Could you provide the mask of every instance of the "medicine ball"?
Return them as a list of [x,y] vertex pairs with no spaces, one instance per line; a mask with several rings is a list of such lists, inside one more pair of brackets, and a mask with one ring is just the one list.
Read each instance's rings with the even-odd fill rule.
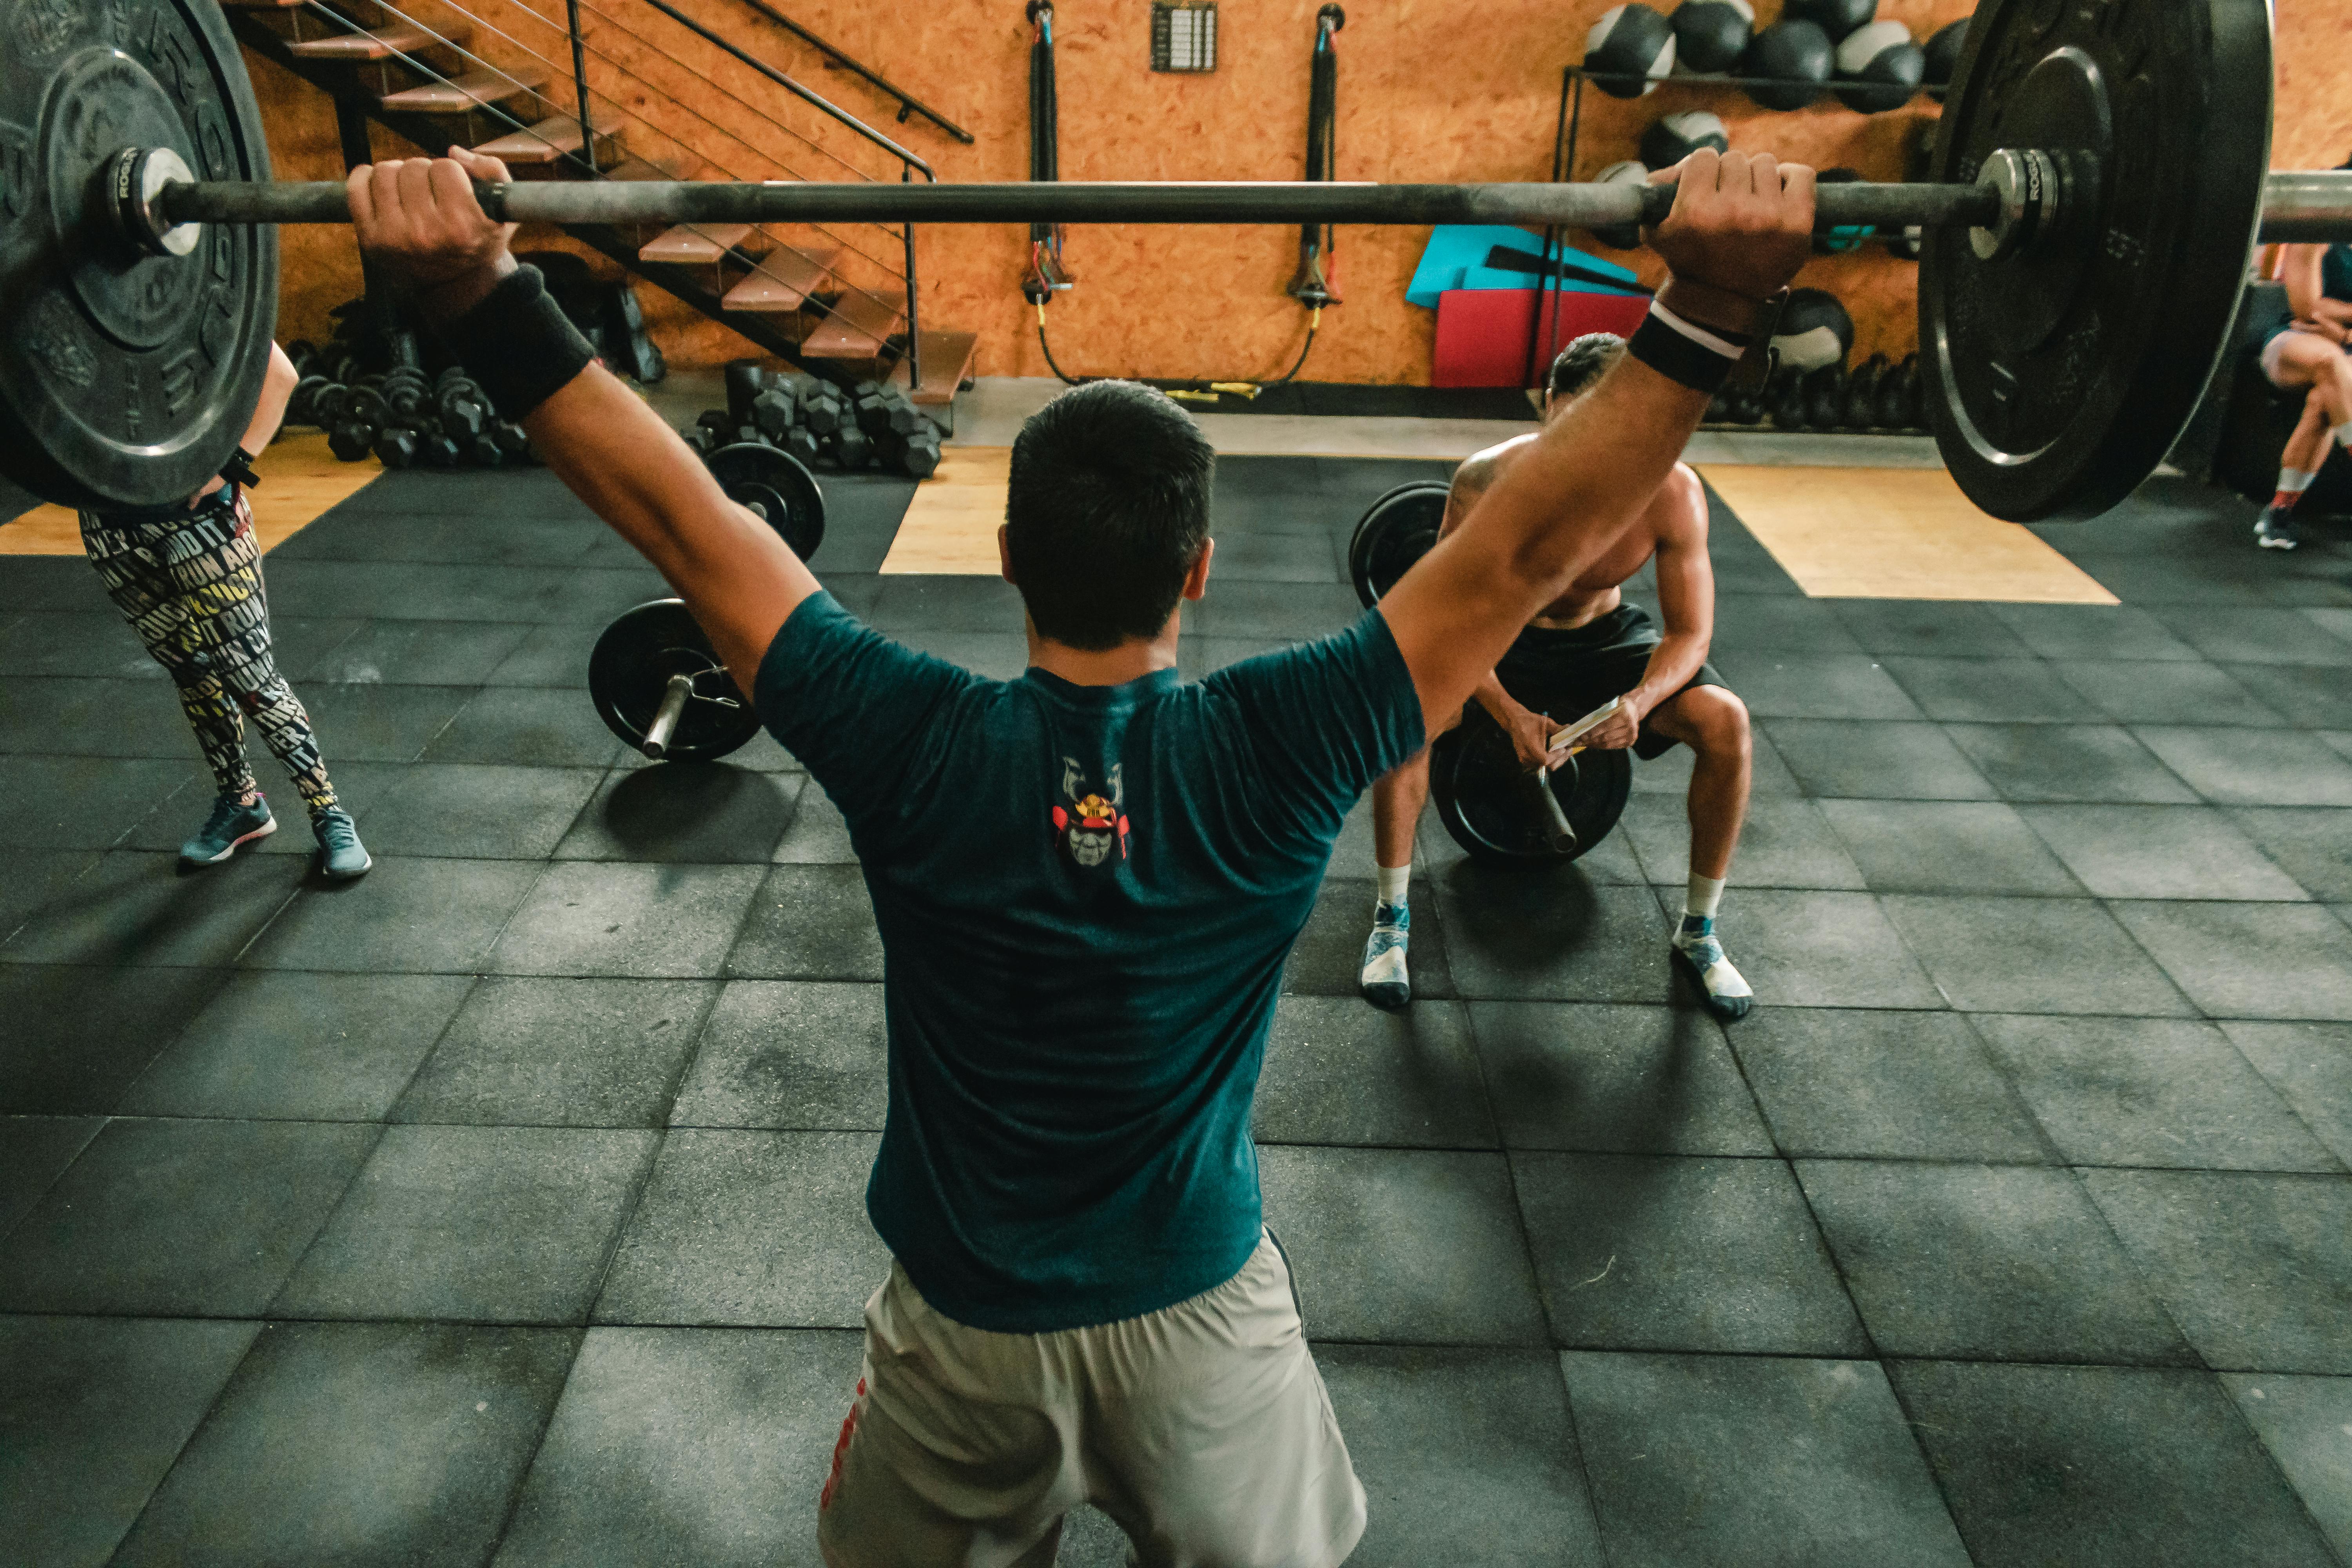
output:
[[[1828,83],[1834,69],[1834,50],[1827,33],[1816,23],[1803,20],[1783,21],[1757,33],[1741,64],[1741,75],[1801,83]],[[1819,98],[1820,90],[1801,86],[1749,87],[1749,97],[1767,109],[1790,110],[1806,108]]]
[[1843,363],[1853,343],[1853,326],[1848,312],[1833,295],[1817,289],[1792,289],[1784,306],[1770,342],[1780,370],[1807,373]]
[[[1823,255],[1841,254],[1857,249],[1873,231],[1870,225],[1843,225],[1823,229],[1817,229],[1812,243],[1814,253]],[[1846,167],[1837,167],[1817,171],[1816,186],[1860,182],[1861,176],[1856,170]]]
[[1857,29],[1870,23],[1874,18],[1876,0],[1787,0],[1782,12],[1781,21],[1810,21],[1822,27],[1833,42],[1840,41]]
[[1925,46],[1923,79],[1932,98],[1940,103],[1951,80],[1966,41],[1969,20],[1964,18],[1948,25],[1936,32]]
[[[1641,242],[1638,223],[1596,227],[1590,231],[1595,239],[1608,247],[1622,250],[1639,248]],[[1596,183],[1603,184],[1642,184],[1648,181],[1650,171],[1643,163],[1628,160],[1607,166],[1596,177]]]
[[[1675,34],[1666,16],[1645,4],[1627,4],[1611,6],[1590,29],[1583,67],[1586,71],[1652,79],[1663,78],[1672,71],[1675,58]],[[1611,96],[1631,99],[1653,90],[1653,79],[1639,82],[1596,81],[1594,85]]]
[[1907,28],[1902,23],[1889,20],[1870,23],[1849,35],[1837,47],[1836,63],[1840,81],[1870,85],[1838,87],[1836,96],[1849,108],[1864,113],[1879,113],[1901,108],[1919,87],[1925,68],[1925,52],[1912,41]]
[[1673,13],[1672,25],[1676,39],[1678,68],[1687,72],[1717,73],[1733,70],[1748,45],[1752,35],[1754,13],[1748,0],[1685,0]]
[[1728,151],[1728,138],[1722,120],[1714,113],[1703,110],[1684,110],[1664,116],[1646,129],[1640,141],[1641,162],[1651,169],[1672,168],[1700,147],[1710,147],[1719,153]]

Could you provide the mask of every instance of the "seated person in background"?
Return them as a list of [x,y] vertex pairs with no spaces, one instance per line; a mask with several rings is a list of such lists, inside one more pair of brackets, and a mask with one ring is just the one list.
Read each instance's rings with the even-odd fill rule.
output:
[[2266,376],[2278,387],[2310,387],[2303,415],[2283,454],[2278,490],[2256,519],[2255,542],[2263,548],[2291,550],[2299,542],[2292,516],[2295,505],[2336,447],[2352,447],[2352,361],[2346,345],[2352,341],[2352,244],[2334,243],[2283,246],[2279,276],[2286,286],[2294,318],[2273,333],[2261,349],[2261,365]]
[[[1745,1016],[1752,1003],[1751,990],[1724,952],[1713,923],[1748,804],[1751,752],[1748,711],[1706,659],[1711,640],[1713,594],[1706,498],[1696,474],[1677,462],[1630,529],[1530,621],[1475,691],[1475,700],[1512,739],[1523,766],[1559,765],[1546,752],[1551,731],[1620,696],[1622,708],[1579,743],[1589,749],[1631,748],[1645,761],[1686,742],[1696,758],[1687,796],[1691,842],[1685,903],[1670,943],[1711,1011],[1727,1020]],[[1378,887],[1360,986],[1375,1005],[1399,1007],[1410,1000],[1408,886],[1416,829],[1430,788],[1425,749],[1373,785]],[[1549,429],[1624,354],[1625,340],[1606,332],[1581,336],[1560,352],[1548,373],[1542,421]],[[1473,455],[1456,470],[1441,525],[1441,539],[1456,528],[1502,474],[1543,437],[1522,436]],[[1654,558],[1664,629],[1622,595],[1621,584]]]
[[866,1307],[866,1360],[818,1505],[818,1542],[831,1568],[1051,1563],[1066,1512],[1091,1501],[1122,1525],[1145,1567],[1329,1568],[1350,1552],[1367,1505],[1302,1331],[1286,1262],[1263,1226],[1251,1104],[1284,971],[1354,799],[1453,717],[1528,619],[1588,577],[1640,521],[1763,307],[1811,254],[1811,172],[1759,155],[1694,153],[1652,246],[1675,272],[1622,363],[1500,475],[1477,508],[1349,630],[1182,682],[1176,669],[1181,607],[1208,580],[1213,448],[1176,403],[1130,382],[1077,386],[1026,422],[1013,447],[1001,552],[1025,606],[1031,666],[1019,680],[990,680],[887,639],[845,613],[771,529],[726,498],[704,465],[646,404],[603,368],[477,202],[468,176],[504,179],[497,161],[453,149],[451,158],[358,167],[349,187],[361,246],[410,284],[496,406],[517,412],[551,468],[675,586],[763,721],[845,815],[885,952],[888,1108],[866,1205],[895,1263]]

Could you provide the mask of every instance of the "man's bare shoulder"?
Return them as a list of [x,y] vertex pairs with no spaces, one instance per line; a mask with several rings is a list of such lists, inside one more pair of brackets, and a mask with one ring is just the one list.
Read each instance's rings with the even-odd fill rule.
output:
[[1491,487],[1505,468],[1537,439],[1537,432],[1528,432],[1479,450],[1462,461],[1456,469],[1452,483],[1456,491],[1480,491]]
[[1659,545],[1705,545],[1708,535],[1709,513],[1703,482],[1689,466],[1677,461],[1647,510],[1647,518]]

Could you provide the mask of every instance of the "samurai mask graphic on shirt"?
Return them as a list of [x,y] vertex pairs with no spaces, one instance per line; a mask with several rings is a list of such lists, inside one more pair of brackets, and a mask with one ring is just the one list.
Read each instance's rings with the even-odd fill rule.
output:
[[1129,820],[1122,812],[1123,790],[1121,764],[1112,764],[1105,779],[1108,796],[1090,788],[1080,763],[1066,756],[1061,789],[1066,805],[1056,805],[1051,813],[1056,833],[1073,861],[1083,868],[1099,866],[1108,860],[1115,844],[1122,859],[1127,858]]

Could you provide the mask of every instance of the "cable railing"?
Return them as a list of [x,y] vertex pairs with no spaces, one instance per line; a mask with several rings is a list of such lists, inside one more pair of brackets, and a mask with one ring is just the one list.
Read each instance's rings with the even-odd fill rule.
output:
[[[598,149],[646,133],[678,153],[698,175],[710,170],[728,179],[807,178],[790,159],[749,139],[744,130],[769,128],[860,182],[879,179],[591,0],[566,0],[561,21],[520,0],[504,0],[504,5],[562,37],[569,60],[551,57],[486,16],[447,0],[438,5],[446,31],[383,0],[374,6],[383,20],[366,26],[322,0],[304,0],[304,8],[344,30],[389,45],[384,55],[427,83],[464,88],[417,49],[446,49],[460,61],[460,71],[479,71],[513,90],[474,99],[467,110],[547,147],[551,161],[581,178],[610,179]],[[827,225],[801,225],[834,247],[822,259],[760,226],[765,238],[838,287],[832,300],[822,299],[770,267],[766,258],[730,247],[727,259],[797,294],[801,306],[863,332],[840,308],[846,296],[857,296],[905,328],[904,360],[911,385],[920,381],[914,226],[871,225],[898,244],[898,266]],[[897,162],[901,181],[937,178],[927,161],[662,0],[640,2]],[[697,92],[668,89],[595,42],[587,18],[601,22],[663,63],[676,68],[751,116],[756,125],[737,129],[696,107]],[[454,37],[458,21],[504,43],[547,73],[543,88]],[[657,106],[683,113],[687,128],[740,148],[765,169],[748,170],[708,145],[698,145],[647,116]],[[850,257],[903,286],[903,301],[851,279],[841,269]],[[553,119],[576,121],[580,146],[568,148],[540,126]],[[399,27],[426,40],[415,48],[401,47],[386,36]],[[504,106],[517,98],[540,110],[528,123]],[[646,89],[635,109],[608,87]],[[606,88],[591,85],[592,59],[606,72]],[[877,357],[888,357],[895,333],[885,328]],[[558,102],[559,78],[569,85],[569,104]],[[632,150],[640,160],[665,150]]]

